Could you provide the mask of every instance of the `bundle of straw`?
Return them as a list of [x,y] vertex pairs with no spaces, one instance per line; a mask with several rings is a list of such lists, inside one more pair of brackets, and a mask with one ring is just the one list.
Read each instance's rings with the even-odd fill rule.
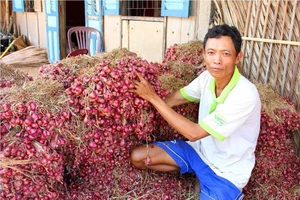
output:
[[13,68],[26,67],[39,67],[45,64],[49,63],[46,49],[40,48],[34,46],[30,46],[15,52],[3,57],[0,61],[2,65],[5,65]]

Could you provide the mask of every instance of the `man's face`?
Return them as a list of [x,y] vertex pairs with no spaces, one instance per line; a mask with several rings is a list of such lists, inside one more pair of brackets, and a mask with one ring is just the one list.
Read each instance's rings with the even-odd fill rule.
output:
[[235,64],[238,64],[242,56],[242,55],[241,51],[237,56],[233,41],[232,40],[229,36],[222,36],[218,38],[209,38],[207,41],[205,48],[204,54],[204,58],[207,69],[210,73],[217,81],[220,80],[229,81],[231,78],[235,68]]

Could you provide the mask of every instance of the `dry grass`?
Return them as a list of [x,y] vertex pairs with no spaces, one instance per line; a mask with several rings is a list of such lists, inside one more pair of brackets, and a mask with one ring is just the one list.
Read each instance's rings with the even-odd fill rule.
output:
[[260,97],[262,105],[262,110],[268,114],[273,120],[277,121],[281,121],[282,120],[278,118],[278,116],[273,112],[278,109],[281,110],[289,110],[293,112],[297,112],[296,111],[294,106],[289,104],[286,100],[284,100],[282,96],[281,96],[273,90],[271,86],[266,84],[262,84],[257,82],[255,82],[255,84],[258,90]]
[[52,80],[36,79],[37,80],[27,82],[21,86],[15,86],[1,89],[0,94],[0,104],[5,102],[9,102],[13,104],[24,102],[28,102],[32,101],[44,106],[51,110],[56,110],[63,106],[68,99],[60,82]]

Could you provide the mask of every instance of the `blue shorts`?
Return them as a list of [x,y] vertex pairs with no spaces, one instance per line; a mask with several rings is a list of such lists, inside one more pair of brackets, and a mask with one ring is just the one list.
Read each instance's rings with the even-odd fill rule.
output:
[[242,199],[243,195],[241,191],[232,183],[226,179],[215,174],[215,172],[205,163],[203,161],[194,149],[188,143],[183,140],[176,140],[160,142],[153,143],[166,151],[174,160],[180,168],[180,173],[195,173],[198,179],[199,179],[201,192],[200,193],[200,200],[235,200]]

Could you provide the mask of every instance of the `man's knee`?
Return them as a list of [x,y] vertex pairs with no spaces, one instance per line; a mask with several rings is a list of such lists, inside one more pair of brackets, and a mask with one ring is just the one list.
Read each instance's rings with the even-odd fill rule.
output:
[[144,161],[146,159],[146,155],[144,151],[143,152],[143,147],[138,147],[134,148],[131,152],[130,157],[131,162],[135,167],[140,168],[145,168]]

